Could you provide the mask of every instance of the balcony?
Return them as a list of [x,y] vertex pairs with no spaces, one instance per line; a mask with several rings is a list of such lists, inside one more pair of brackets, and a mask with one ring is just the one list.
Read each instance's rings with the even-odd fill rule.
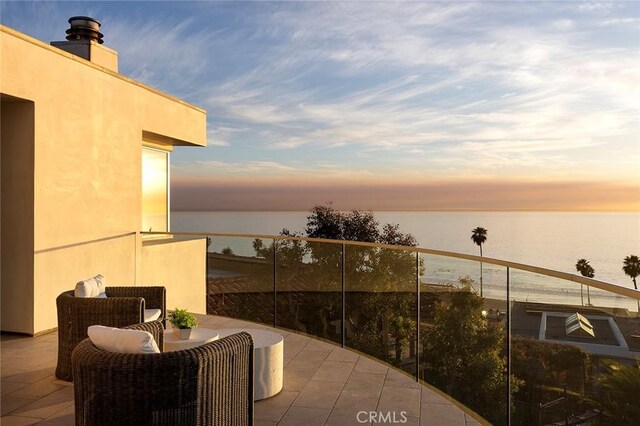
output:
[[[396,412],[398,420],[401,412],[406,412],[407,424],[478,424],[475,420],[447,399],[428,387],[420,385],[407,376],[369,357],[297,333],[271,329],[285,336],[284,351],[284,389],[274,397],[255,402],[255,425],[329,424],[334,425],[357,424],[358,412]],[[57,333],[53,332],[39,337],[2,336],[1,364],[2,368],[2,425],[21,424],[74,425],[73,385],[54,378],[57,350]],[[210,328],[272,328],[220,316],[199,315],[200,326]]]
[[[356,424],[360,412],[405,415],[409,424],[550,424],[567,420],[575,424],[593,421],[629,422],[615,417],[625,410],[611,408],[626,395],[609,380],[615,371],[632,371],[640,352],[640,292],[584,277],[501,260],[418,248],[279,236],[196,233],[150,233],[156,236],[143,245],[141,271],[153,283],[161,276],[169,294],[178,303],[194,304],[209,315],[200,317],[203,328],[270,328],[285,336],[285,378],[283,391],[275,397],[256,403],[256,424]],[[73,423],[73,397],[70,385],[53,379],[58,335],[52,333],[35,338],[2,336],[2,407],[3,423],[45,421],[63,424]],[[592,333],[577,333],[566,328],[566,319],[577,314],[590,324]]]
[[[615,400],[623,398],[618,389],[600,385],[602,380],[612,379],[616,370],[634,375],[635,360],[640,354],[640,292],[585,277],[502,260],[427,249],[294,237],[258,235],[176,233],[170,235],[173,241],[200,239],[206,241],[207,313],[242,319],[308,335],[383,361],[396,372],[410,376],[417,382],[437,389],[459,403],[474,419],[494,424],[553,423],[609,420],[625,421],[616,417]],[[578,313],[593,325],[593,336],[568,333],[564,320]]]

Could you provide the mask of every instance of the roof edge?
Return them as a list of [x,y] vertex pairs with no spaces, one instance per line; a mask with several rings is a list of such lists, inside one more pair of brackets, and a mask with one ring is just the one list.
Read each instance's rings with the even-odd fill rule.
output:
[[186,106],[206,115],[207,110],[189,103],[183,100],[130,78],[72,54],[55,47],[51,46],[40,40],[0,24],[0,33],[4,33],[15,37],[39,47],[70,59],[103,72],[116,78],[137,86],[150,92]]

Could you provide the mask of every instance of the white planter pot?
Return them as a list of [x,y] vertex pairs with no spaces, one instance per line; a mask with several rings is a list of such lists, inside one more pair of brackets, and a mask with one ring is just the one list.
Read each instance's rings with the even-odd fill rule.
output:
[[173,328],[174,332],[179,339],[184,340],[189,340],[190,338],[191,333],[192,329],[190,328],[181,329],[179,328]]

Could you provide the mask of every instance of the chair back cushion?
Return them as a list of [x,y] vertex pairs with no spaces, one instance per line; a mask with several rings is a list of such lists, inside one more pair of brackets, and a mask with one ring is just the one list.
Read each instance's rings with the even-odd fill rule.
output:
[[103,275],[99,274],[94,277],[80,281],[76,285],[74,292],[74,297],[106,297],[105,288],[106,287],[105,282]]
[[151,333],[141,330],[123,329],[94,325],[88,328],[88,335],[93,344],[98,348],[107,351],[116,353],[137,354],[144,354],[161,353]]
[[144,322],[149,322],[154,321],[159,319],[162,313],[163,312],[159,309],[145,309],[144,312]]

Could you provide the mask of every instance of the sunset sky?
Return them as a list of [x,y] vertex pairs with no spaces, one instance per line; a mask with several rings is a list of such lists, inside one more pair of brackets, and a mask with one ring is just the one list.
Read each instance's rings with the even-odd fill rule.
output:
[[45,41],[62,40],[71,15],[89,15],[101,20],[106,45],[119,51],[120,72],[208,110],[208,148],[178,148],[172,155],[172,208],[179,210],[304,210],[329,200],[340,209],[406,210],[640,210],[640,2],[462,2],[445,3],[285,2],[216,2],[2,3],[1,23]]

